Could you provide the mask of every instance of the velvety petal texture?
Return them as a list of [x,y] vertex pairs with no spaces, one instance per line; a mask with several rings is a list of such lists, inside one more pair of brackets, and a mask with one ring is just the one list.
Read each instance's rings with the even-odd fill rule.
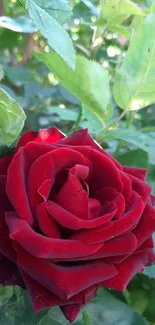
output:
[[154,206],[155,200],[151,193],[151,187],[145,182],[147,170],[128,166],[122,166],[95,142],[86,129],[75,132],[69,136],[66,136],[56,128],[52,127],[38,132],[27,132],[20,139],[13,156],[0,158],[0,263],[1,267],[0,280],[0,285],[20,285],[28,290],[35,313],[46,308],[59,306],[65,317],[71,322],[75,320],[80,310],[88,301],[96,296],[98,287],[101,286],[123,291],[136,273],[142,272],[143,268],[155,262],[154,245],[152,235],[155,230],[155,211]]

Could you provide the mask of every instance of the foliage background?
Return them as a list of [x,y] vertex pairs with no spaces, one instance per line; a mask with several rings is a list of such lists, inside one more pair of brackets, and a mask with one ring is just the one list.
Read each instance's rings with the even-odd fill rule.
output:
[[[51,29],[44,31],[39,32],[28,16],[25,5],[31,18],[33,10],[29,10],[32,1],[4,0],[0,0],[0,62],[3,72],[0,67],[0,77],[4,73],[0,86],[18,102],[25,111],[27,118],[25,123],[24,130],[35,130],[55,125],[67,134],[81,127],[87,127],[95,139],[124,165],[131,165],[148,169],[148,181],[152,186],[155,195],[155,95],[149,104],[139,107],[132,105],[132,109],[124,111],[117,104],[120,100],[115,101],[113,96],[103,115],[94,107],[94,111],[89,108],[70,92],[66,90],[58,80],[55,73],[35,56],[33,52],[49,53],[51,44],[54,50],[63,57],[70,66],[74,65],[72,44],[64,34],[66,29],[77,53],[81,54],[87,58],[98,62],[109,74],[110,88],[112,94],[112,86],[115,79],[116,72],[124,60],[133,35],[140,25],[143,15],[128,12],[127,1],[122,0],[123,4],[121,15],[115,10],[108,12],[120,0],[110,0],[106,20],[104,14],[106,10],[104,6],[106,2],[95,0],[69,0],[70,9],[65,7],[64,12],[58,11],[57,21],[64,25],[60,32],[66,37],[67,47],[61,49],[54,28],[58,25],[53,24],[52,33]],[[79,325],[141,325],[145,324],[155,325],[155,267],[153,266],[144,271],[144,273],[136,276],[123,294],[109,290],[100,290],[98,297],[86,307],[74,324]],[[57,308],[34,315],[26,293],[17,287],[0,287],[0,325],[26,325],[69,324],[59,312]],[[139,60],[148,60],[145,56],[145,45],[146,35],[142,35],[144,39],[141,44],[134,45],[134,52]],[[93,79],[102,91],[103,105],[107,95],[107,86],[99,80],[97,70],[93,68]],[[147,0],[131,1],[137,4],[139,9],[147,14],[150,10],[151,1]],[[137,69],[134,58],[128,64],[128,73],[132,75],[132,69]],[[155,42],[155,28],[152,33],[150,29],[150,41]],[[155,79],[154,74],[150,82],[155,90]],[[1,154],[5,153],[4,143],[1,144]],[[84,77],[85,70],[83,69],[80,76],[82,81]],[[72,8],[72,14],[71,18],[69,12]],[[0,121],[0,131],[3,126]],[[152,63],[152,74],[154,66]]]

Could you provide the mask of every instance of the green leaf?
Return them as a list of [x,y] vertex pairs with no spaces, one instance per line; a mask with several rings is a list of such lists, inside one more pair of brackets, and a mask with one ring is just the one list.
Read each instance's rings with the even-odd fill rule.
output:
[[102,140],[109,139],[116,139],[123,140],[141,149],[147,153],[148,153],[149,161],[149,163],[155,165],[155,149],[154,151],[155,136],[137,131],[131,128],[127,129],[122,129],[115,131],[110,131],[105,134],[100,134],[100,137],[104,139]]
[[26,9],[29,10],[29,6],[32,2],[45,11],[62,25],[63,24],[69,19],[72,14],[72,11],[69,5],[67,0],[58,0],[60,1],[52,0],[27,0],[25,1],[26,5]]
[[116,157],[119,162],[123,165],[127,165],[142,168],[147,168],[148,166],[148,156],[147,152],[144,151],[140,149],[136,149],[138,150],[131,150],[121,155]]
[[24,112],[20,106],[11,96],[7,94],[4,90],[0,89],[0,146],[9,146],[16,140],[20,133],[24,125],[24,122],[26,117]]
[[2,16],[4,17],[0,17],[0,26],[11,30],[16,32],[27,33],[32,33],[37,31],[37,29],[35,25],[33,23],[31,19],[25,16],[19,16],[15,18],[8,17]]
[[133,290],[130,294],[131,303],[130,305],[135,311],[141,315],[143,314],[147,307],[149,302],[148,295],[149,294],[145,291],[141,289],[137,289],[139,290]]
[[78,112],[76,112],[76,111],[72,109],[62,108],[55,106],[51,106],[47,108],[47,113],[52,114],[57,114],[62,120],[67,121],[75,121],[77,120]]
[[86,325],[93,325],[92,321],[89,314],[86,310],[83,310],[82,315],[83,313],[83,324]]
[[5,67],[4,68],[5,74],[10,81],[15,85],[18,87],[29,83],[33,80],[33,76],[34,76],[29,69],[25,67],[7,66]]
[[109,82],[109,78],[107,70],[102,67],[97,63],[93,61],[90,61],[84,57],[77,55],[76,60],[76,68],[73,72],[58,55],[53,52],[49,54],[39,54],[35,53],[36,57],[41,60],[49,67],[59,80],[63,86],[78,98],[102,123],[107,120],[109,115],[108,108],[110,97]]
[[4,74],[3,70],[0,64],[0,81],[3,79],[4,75]]
[[108,325],[148,325],[148,323],[143,317],[138,314],[132,309],[127,305],[121,301],[117,299],[105,289],[100,289],[99,292],[96,303],[90,302],[86,307],[86,309],[89,314],[89,316],[92,321],[93,325],[97,325],[101,324]]
[[149,15],[146,16],[144,20],[135,32],[127,53],[125,58],[121,67],[116,74],[113,91],[116,102],[120,107],[124,109],[135,110],[142,108],[150,104],[155,102],[155,62],[155,32],[154,34],[155,26],[155,12],[152,11]]
[[[41,320],[46,316],[47,312],[48,311],[44,311],[37,314],[35,314],[32,308],[30,301],[27,294],[23,290],[23,294],[20,297],[20,299],[17,299],[16,294],[13,295],[10,300],[8,300],[6,304],[1,306],[0,307],[0,324],[3,325],[30,325],[40,325]],[[13,290],[13,287],[8,287],[12,290]]]
[[99,11],[96,7],[96,6],[93,5],[91,1],[87,0],[81,0],[85,5],[86,6],[89,8],[92,14],[98,16],[99,15]]
[[[102,129],[103,127],[103,125],[100,120],[96,115],[95,117],[95,114],[86,107],[83,104],[82,109],[82,117],[87,120],[87,128],[88,128],[90,133],[95,133]],[[85,128],[86,126],[84,125],[85,121],[82,121],[81,123],[81,127]]]
[[128,0],[101,0],[102,6],[102,11],[103,17],[109,26],[111,24],[119,24],[125,20],[128,16],[133,15],[143,15],[143,13],[141,9],[135,4],[132,1]]
[[65,20],[69,18],[71,11],[65,0],[58,1],[44,0],[45,1],[39,0],[26,0],[26,9],[28,10],[30,17],[34,22],[36,26],[40,31],[45,38],[47,39],[49,44],[54,51],[61,56],[64,61],[73,69],[75,68],[75,52],[73,46],[72,41],[68,34],[65,30],[61,25]]

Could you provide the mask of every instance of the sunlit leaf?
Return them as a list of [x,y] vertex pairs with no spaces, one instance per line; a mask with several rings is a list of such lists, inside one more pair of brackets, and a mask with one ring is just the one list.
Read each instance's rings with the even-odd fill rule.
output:
[[117,103],[121,108],[126,109],[135,110],[146,106],[150,104],[155,102],[155,41],[155,11],[152,10],[150,14],[146,16],[143,23],[138,28],[134,35],[125,58],[121,67],[116,74],[114,85],[114,96]]
[[41,60],[49,67],[59,80],[63,86],[73,94],[92,112],[103,122],[109,118],[109,114],[108,107],[110,99],[109,82],[109,78],[107,70],[102,67],[97,63],[93,61],[90,61],[84,57],[78,55],[76,59],[76,67],[75,71],[69,68],[61,58],[53,52],[49,54],[35,54],[37,58]]
[[143,15],[143,13],[142,11],[136,4],[129,0],[101,0],[102,5],[101,10],[102,8],[103,17],[107,23],[108,25],[113,24],[117,24],[123,22],[128,16],[133,15]]
[[70,17],[71,11],[65,0],[58,1],[54,0],[52,1],[48,0],[44,1],[38,0],[26,0],[26,8],[28,11],[31,18],[44,37],[47,39],[49,44],[54,51],[61,56],[64,61],[72,68],[76,67],[75,66],[75,52],[73,46],[72,41],[65,29],[60,25],[63,23]]
[[0,146],[10,146],[16,139],[19,135],[24,125],[24,122],[26,117],[24,112],[18,103],[13,99],[2,89],[0,89]]

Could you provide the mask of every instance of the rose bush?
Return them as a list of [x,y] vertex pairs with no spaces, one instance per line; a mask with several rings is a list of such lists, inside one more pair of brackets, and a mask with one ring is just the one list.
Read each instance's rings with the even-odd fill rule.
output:
[[2,285],[17,284],[27,289],[31,297],[34,309],[36,312],[48,307],[59,306],[67,319],[74,321],[81,307],[96,295],[97,288],[101,286],[123,291],[134,274],[142,271],[144,266],[151,264],[155,261],[152,234],[155,229],[155,210],[151,202],[151,187],[145,182],[146,170],[130,167],[122,166],[93,140],[86,130],[80,130],[67,137],[54,127],[37,133],[27,132],[22,136],[14,155],[0,159],[0,256],[1,266],[0,281]]

